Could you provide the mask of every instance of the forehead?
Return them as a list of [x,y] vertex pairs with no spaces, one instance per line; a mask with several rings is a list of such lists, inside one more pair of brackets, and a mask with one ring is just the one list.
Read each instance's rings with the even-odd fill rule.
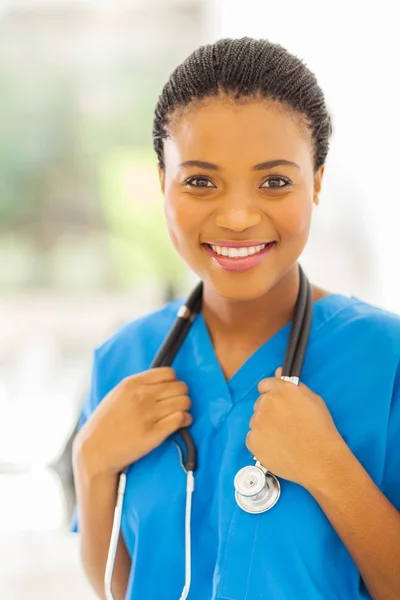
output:
[[165,143],[165,162],[172,162],[194,159],[202,159],[219,164],[227,163],[254,164],[270,159],[283,158],[299,163],[312,161],[312,150],[311,135],[304,119],[299,115],[279,104],[264,100],[253,100],[237,101],[226,98],[211,98],[176,112],[168,126],[169,136]]

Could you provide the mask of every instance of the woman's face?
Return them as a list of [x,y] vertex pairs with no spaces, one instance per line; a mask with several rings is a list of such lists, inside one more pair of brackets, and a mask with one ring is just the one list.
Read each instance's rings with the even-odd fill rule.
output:
[[165,198],[165,211],[169,232],[174,246],[183,259],[205,284],[222,297],[240,300],[255,299],[267,293],[290,271],[305,247],[309,233],[313,204],[317,202],[324,167],[314,174],[311,138],[300,119],[264,100],[255,100],[239,103],[224,98],[213,98],[176,116],[170,125],[170,137],[165,142],[165,169],[160,171],[160,179]]

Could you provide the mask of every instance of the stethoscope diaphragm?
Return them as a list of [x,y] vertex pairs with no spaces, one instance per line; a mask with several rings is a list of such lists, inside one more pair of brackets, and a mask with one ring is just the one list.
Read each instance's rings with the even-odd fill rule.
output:
[[278,479],[272,474],[267,471],[258,463],[255,465],[246,466],[238,471],[234,479],[235,495],[236,501],[240,508],[249,513],[256,514],[266,512],[274,506],[280,497],[280,484]]

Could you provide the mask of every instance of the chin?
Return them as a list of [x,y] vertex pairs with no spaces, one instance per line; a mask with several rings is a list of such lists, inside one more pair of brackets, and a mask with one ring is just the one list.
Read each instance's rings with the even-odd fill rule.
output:
[[260,298],[266,295],[274,287],[274,282],[268,276],[264,277],[242,277],[241,275],[221,273],[221,276],[209,275],[203,279],[205,285],[214,293],[223,298],[238,301],[252,301]]

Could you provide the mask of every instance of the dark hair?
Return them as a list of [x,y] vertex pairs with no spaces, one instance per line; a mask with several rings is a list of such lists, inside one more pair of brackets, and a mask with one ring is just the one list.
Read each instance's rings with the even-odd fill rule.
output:
[[281,46],[264,39],[258,40],[246,37],[239,39],[222,39],[213,44],[201,46],[190,55],[173,71],[160,96],[155,111],[153,130],[153,143],[160,167],[164,169],[164,141],[168,136],[168,127],[171,118],[177,109],[186,107],[193,102],[217,95],[222,91],[235,99],[259,97],[276,101],[302,116],[311,132],[314,152],[314,166],[316,170],[325,163],[329,147],[329,139],[332,132],[331,119],[326,106],[324,96],[315,76],[301,60],[287,51]]

